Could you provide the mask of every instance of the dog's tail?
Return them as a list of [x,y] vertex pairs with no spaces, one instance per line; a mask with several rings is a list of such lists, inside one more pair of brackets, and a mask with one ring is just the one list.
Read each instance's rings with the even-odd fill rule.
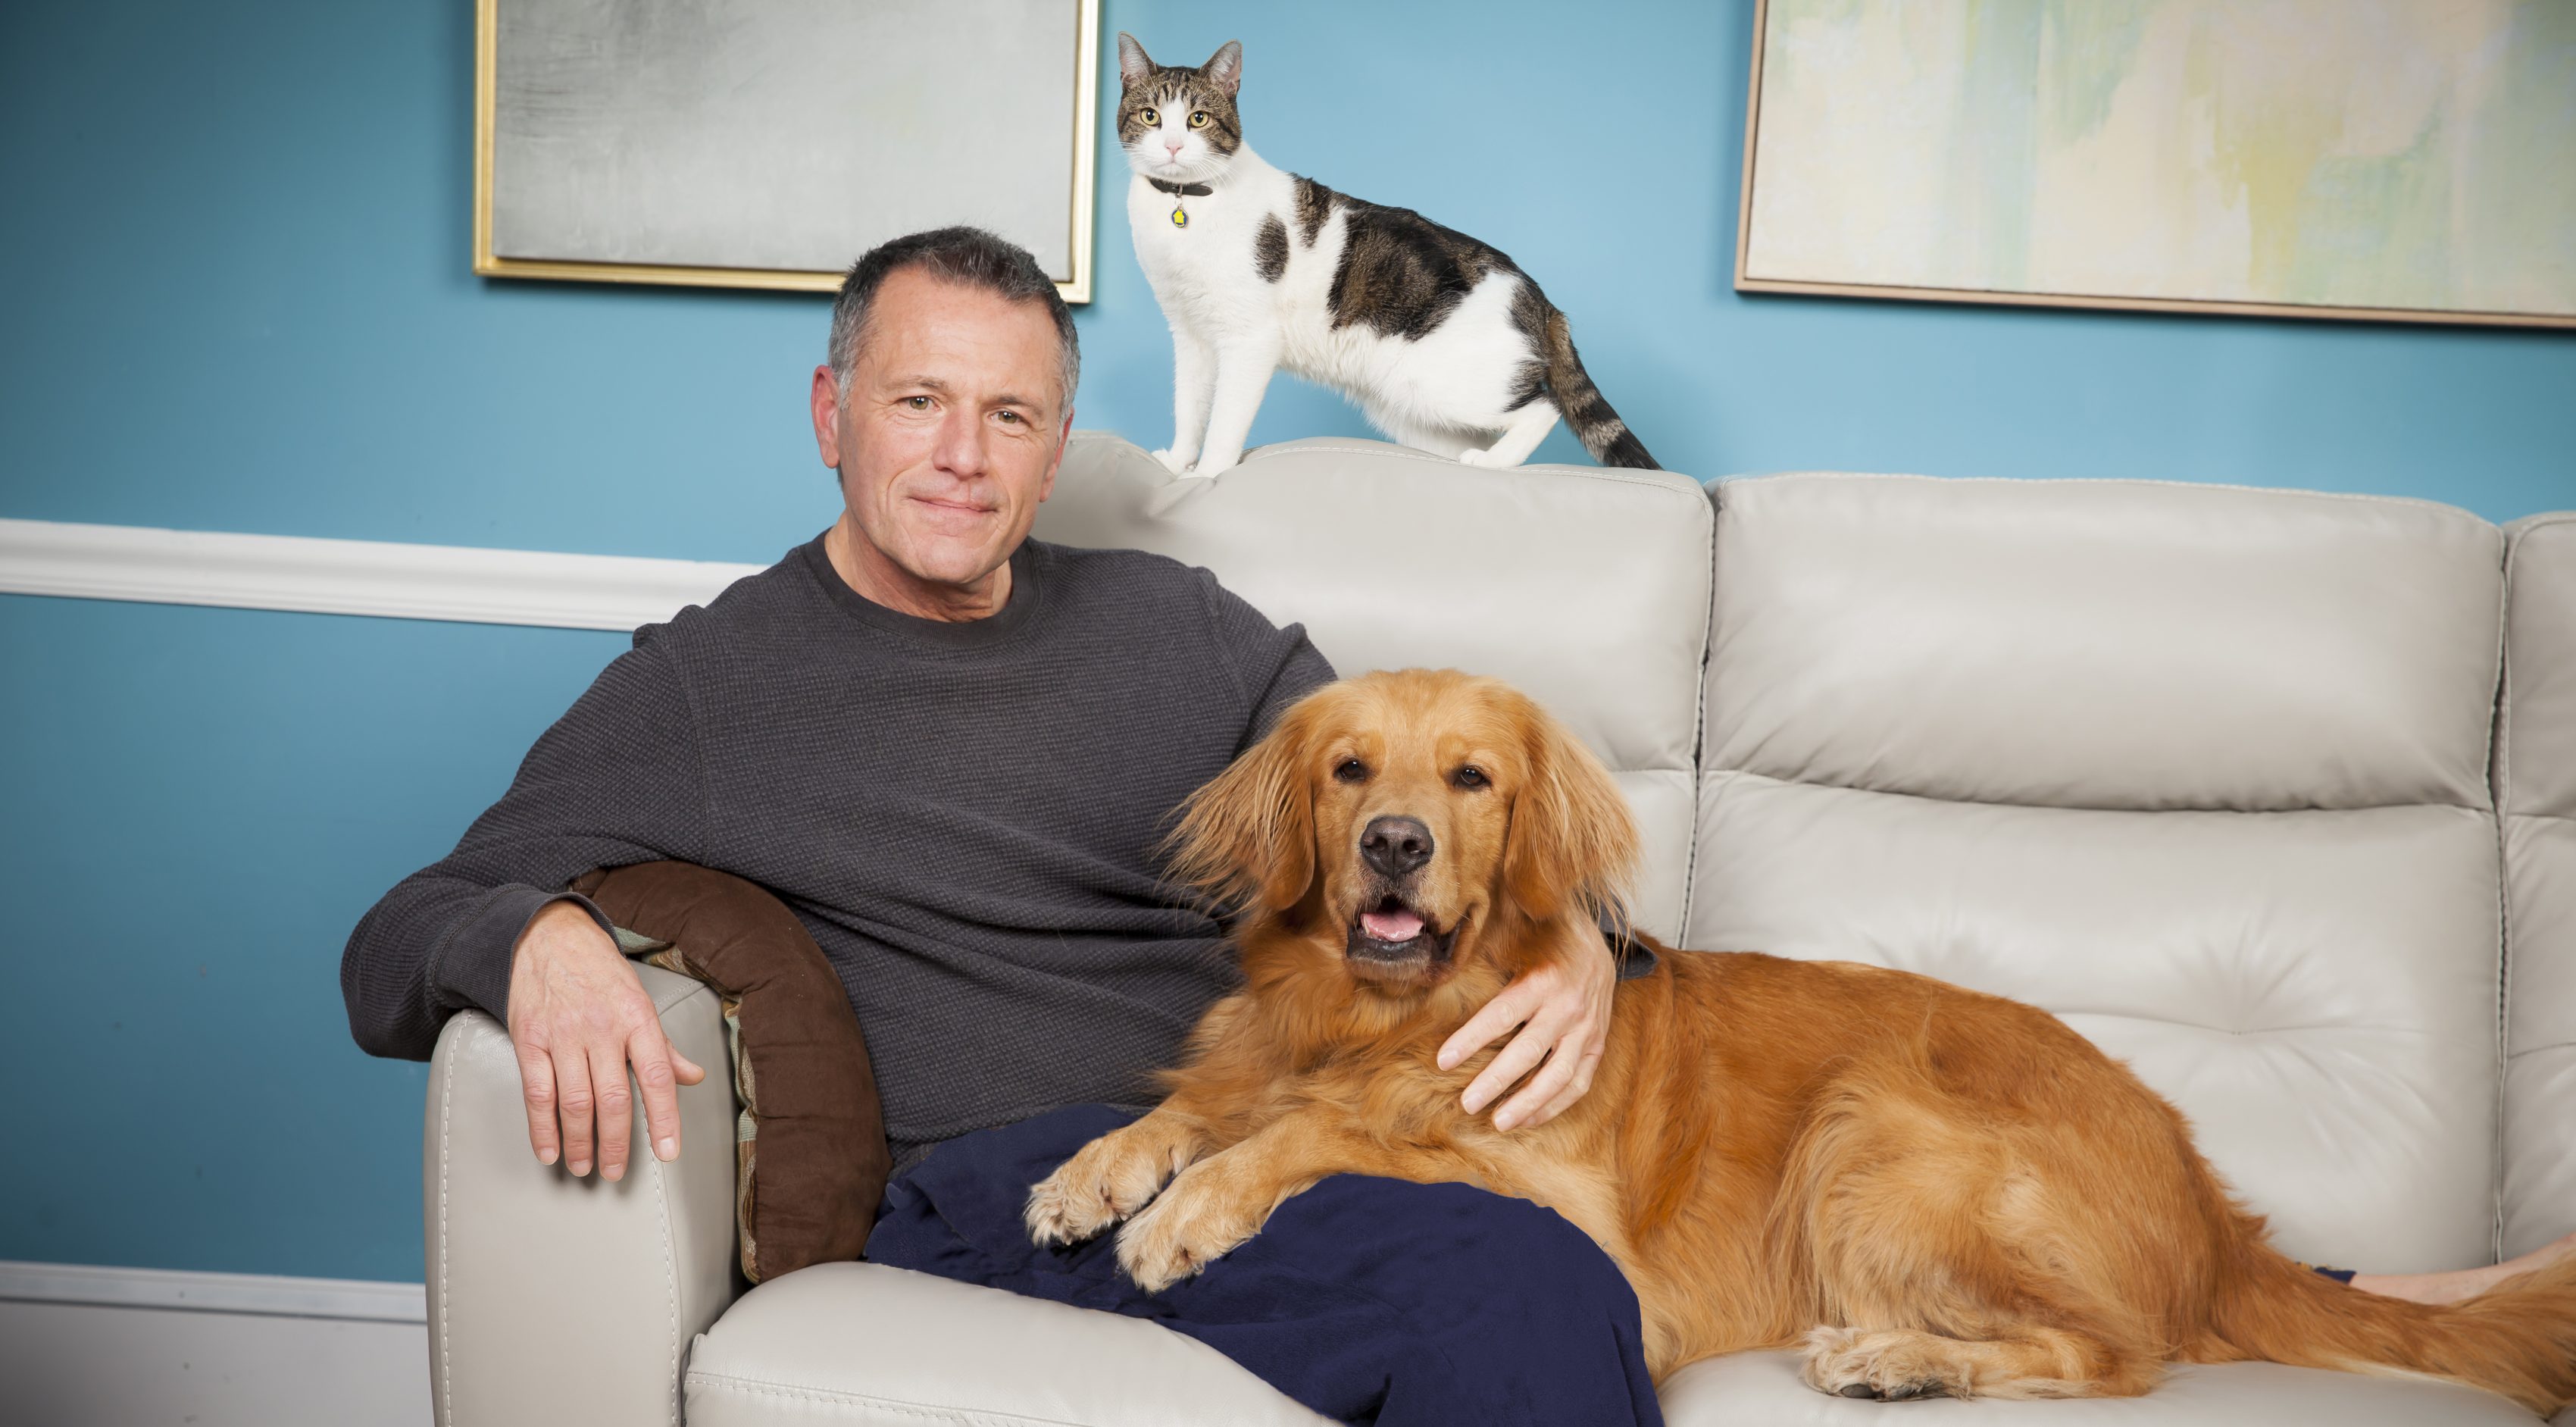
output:
[[2393,1375],[2424,1375],[2453,1380],[2499,1393],[2545,1418],[2576,1398],[2576,1255],[2506,1281],[2482,1295],[2449,1305],[2426,1305],[2355,1289],[2308,1269],[2256,1241],[2238,1256],[2234,1277],[2216,1295],[2213,1329],[2236,1355],[2294,1365]]
[[1558,408],[1585,449],[1604,466],[1662,469],[1604,397],[1587,373],[1574,346],[1565,315],[1550,304],[1539,337],[1547,387]]

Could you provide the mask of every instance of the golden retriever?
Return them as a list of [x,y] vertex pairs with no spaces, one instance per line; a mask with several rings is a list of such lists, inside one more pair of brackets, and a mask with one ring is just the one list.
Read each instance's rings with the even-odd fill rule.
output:
[[2358,1292],[2279,1254],[2195,1149],[2180,1113],[2047,1012],[1923,977],[1864,965],[1658,949],[1660,967],[1617,988],[1607,1048],[1589,1095],[1546,1125],[1506,1135],[1459,1107],[1478,1060],[1444,1073],[1434,1062],[1443,1039],[1515,975],[1563,943],[1551,923],[1619,914],[1638,838],[1622,798],[1596,758],[1532,701],[1497,681],[1404,670],[1322,688],[1188,804],[1174,836],[1179,875],[1244,908],[1238,935],[1245,986],[1205,1015],[1159,1109],[1087,1146],[1032,1192],[1026,1220],[1039,1241],[1083,1241],[1122,1221],[1117,1258],[1150,1291],[1192,1274],[1256,1233],[1282,1200],[1340,1171],[1472,1184],[1555,1208],[1608,1251],[1640,1296],[1649,1369],[1658,1377],[1716,1353],[1803,1345],[1809,1383],[1848,1396],[2070,1397],[2145,1393],[2168,1363],[2246,1360],[2439,1376],[2490,1389],[2544,1415],[2576,1396],[2576,1258],[2512,1281],[2481,1297],[2440,1308]]

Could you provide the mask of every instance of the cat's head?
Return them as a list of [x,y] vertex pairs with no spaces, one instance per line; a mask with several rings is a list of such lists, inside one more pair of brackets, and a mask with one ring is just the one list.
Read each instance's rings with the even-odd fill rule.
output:
[[1222,178],[1242,142],[1235,100],[1241,83],[1241,44],[1228,40],[1206,64],[1196,67],[1159,67],[1128,33],[1118,36],[1123,89],[1118,111],[1118,135],[1131,167],[1141,174],[1170,183],[1206,183]]

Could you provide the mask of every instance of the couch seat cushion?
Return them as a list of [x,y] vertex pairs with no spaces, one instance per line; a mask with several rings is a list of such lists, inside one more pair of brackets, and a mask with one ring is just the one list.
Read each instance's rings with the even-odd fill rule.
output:
[[927,1424],[1047,1424],[1052,1427],[1191,1427],[1216,1421],[1250,1427],[1315,1427],[1326,1422],[1204,1344],[1139,1319],[1059,1304],[875,1264],[825,1262],[762,1283],[737,1302],[693,1344],[685,1378],[686,1420],[693,1427],[741,1427],[745,1424],[854,1423],[923,1427]]
[[[686,1421],[694,1427],[821,1423],[1017,1427],[1320,1427],[1328,1421],[1280,1394],[1210,1347],[1142,1320],[1038,1300],[881,1265],[827,1262],[756,1286],[695,1341],[686,1371]],[[1923,1402],[1893,1405],[1827,1397],[1803,1385],[1791,1354],[1762,1351],[1697,1363],[1668,1379],[1661,1392],[1669,1427],[1890,1427],[1889,1414],[1903,1414],[1905,1427],[1992,1422],[1999,1427],[2089,1427],[2093,1424],[2244,1424],[2248,1427],[2381,1427],[2440,1422],[2448,1427],[2531,1427],[2533,1418],[2502,1398],[2449,1384],[2258,1364],[2181,1368],[2147,1398],[2054,1402]]]
[[1804,1385],[1793,1354],[1763,1351],[1713,1359],[1684,1369],[1667,1380],[1660,1393],[1669,1427],[1719,1427],[1723,1424],[1760,1424],[1764,1427],[1891,1427],[1890,1415],[1902,1413],[1902,1427],[1948,1427],[1952,1424],[1992,1424],[1996,1427],[2092,1427],[2096,1424],[2247,1424],[2251,1427],[2533,1427],[2534,1418],[2509,1401],[2480,1391],[2437,1381],[2383,1378],[2263,1363],[2181,1367],[2145,1398],[2062,1401],[1923,1401],[1899,1404],[1831,1398]]

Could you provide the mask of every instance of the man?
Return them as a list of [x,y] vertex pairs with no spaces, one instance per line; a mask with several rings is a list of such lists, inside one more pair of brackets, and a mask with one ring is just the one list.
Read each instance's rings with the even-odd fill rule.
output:
[[[1174,1060],[1184,1032],[1232,978],[1220,925],[1163,884],[1151,853],[1173,808],[1332,672],[1297,627],[1280,630],[1204,573],[1136,552],[1078,552],[1026,539],[1062,457],[1078,372],[1077,336],[1056,289],[1024,251],[976,229],[946,229],[886,243],[854,266],[834,310],[828,362],[812,374],[811,413],[821,460],[838,471],[846,509],[827,533],[712,602],[645,630],[529,754],[512,786],[445,859],[394,887],[357,927],[341,975],[354,1036],[370,1053],[426,1058],[444,1016],[470,1005],[505,1020],[517,1050],[535,1158],[617,1180],[629,1163],[630,1069],[656,1156],[681,1152],[674,1088],[704,1073],[672,1049],[598,911],[563,887],[584,870],[663,858],[692,860],[761,882],[795,909],[840,974],[868,1038],[899,1170],[942,1140],[1072,1103],[1149,1103],[1147,1073]],[[1452,1065],[1517,1026],[1520,1032],[1463,1093],[1472,1113],[1529,1077],[1494,1113],[1503,1128],[1545,1121],[1584,1093],[1605,1037],[1614,967],[1599,943],[1500,994],[1443,1051]]]

